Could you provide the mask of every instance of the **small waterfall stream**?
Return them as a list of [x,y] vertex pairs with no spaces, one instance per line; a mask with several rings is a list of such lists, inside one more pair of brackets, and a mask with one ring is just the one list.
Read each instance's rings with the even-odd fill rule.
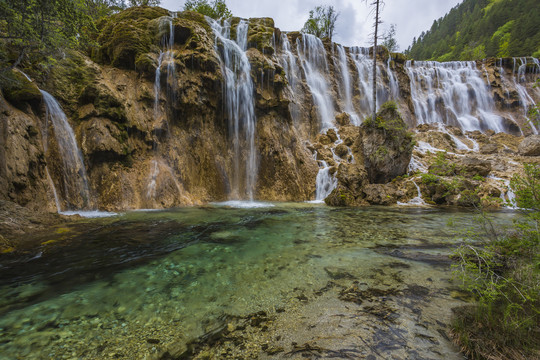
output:
[[[170,136],[170,127],[167,115],[162,112],[160,105],[160,100],[162,89],[161,81],[162,73],[161,69],[163,64],[166,63],[167,78],[166,87],[167,99],[174,99],[176,84],[175,68],[173,47],[174,43],[174,26],[173,22],[175,15],[173,12],[171,17],[164,17],[159,26],[167,29],[168,35],[163,35],[161,42],[164,49],[160,51],[158,58],[158,62],[155,73],[154,84],[154,121],[159,122],[163,120],[158,126],[160,127],[165,126],[166,135]],[[148,178],[146,197],[150,202],[155,202],[157,186],[157,181],[160,171],[158,157],[157,140],[153,145],[155,154],[150,166],[151,167],[150,174]]]
[[[53,96],[44,90],[40,90],[46,107],[46,121],[52,123],[56,142],[58,146],[58,150],[62,161],[62,176],[64,192],[64,201],[68,210],[91,209],[93,204],[90,193],[86,171],[81,151],[78,147],[73,130],[67,120],[67,118],[60,105]],[[53,191],[55,194],[58,210],[61,211],[57,190],[53,186]],[[44,137],[45,145],[48,137]],[[45,130],[49,127],[45,125]]]
[[[212,28],[215,36],[215,50],[219,55],[223,76],[225,80],[224,93],[230,135],[232,139],[233,149],[233,171],[230,198],[234,200],[246,199],[253,200],[258,170],[255,143],[256,120],[254,104],[254,85],[251,76],[251,67],[246,53],[247,47],[247,36],[249,24],[246,20],[240,20],[236,29],[236,41],[231,39],[231,25],[230,20],[225,20],[223,25],[214,20],[206,18]],[[245,176],[240,176],[243,171]]]
[[280,65],[282,66],[287,77],[288,84],[288,88],[290,92],[291,100],[289,104],[289,109],[293,121],[297,124],[300,114],[300,108],[296,94],[298,90],[297,86],[299,82],[298,78],[300,70],[297,64],[295,56],[292,51],[291,45],[286,33],[281,33],[281,53],[278,58]]

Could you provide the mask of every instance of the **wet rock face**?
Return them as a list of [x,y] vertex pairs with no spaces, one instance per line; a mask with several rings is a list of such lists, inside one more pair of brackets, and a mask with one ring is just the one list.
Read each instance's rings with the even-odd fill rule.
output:
[[371,120],[367,120],[361,125],[362,137],[362,145],[368,178],[371,183],[386,183],[397,177],[405,174],[411,158],[413,145],[412,136],[408,131],[405,123],[401,117],[395,105],[389,103],[383,106],[382,110],[378,113],[376,121]]

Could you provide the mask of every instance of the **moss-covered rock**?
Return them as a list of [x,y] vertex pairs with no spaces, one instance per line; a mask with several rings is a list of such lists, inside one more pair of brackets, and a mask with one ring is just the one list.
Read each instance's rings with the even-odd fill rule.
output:
[[274,36],[274,23],[273,19],[269,18],[251,18],[249,20],[248,37],[247,41],[249,47],[255,48],[259,50],[264,54],[268,55],[272,55],[275,51],[273,42]]
[[[85,117],[92,117],[96,116],[101,117],[105,117],[116,122],[122,123],[126,121],[127,117],[124,105],[121,100],[117,99],[111,91],[104,85],[96,83],[91,83],[83,90],[79,98],[79,104],[84,105],[90,104],[94,108],[89,111],[86,111],[81,120],[84,120]],[[83,115],[80,111],[79,115]]]
[[15,105],[19,105],[28,102],[36,102],[41,100],[42,96],[39,89],[35,83],[29,80],[21,73],[15,70],[5,71],[0,78],[0,87],[5,98],[11,103]]
[[47,80],[46,87],[57,99],[61,100],[65,110],[69,113],[73,113],[77,107],[79,97],[85,87],[94,82],[100,70],[98,66],[87,57],[77,52],[67,52],[65,57],[58,61],[56,65],[52,67]]
[[362,144],[365,161],[365,165],[370,183],[386,183],[398,176],[404,175],[410,162],[412,151],[414,145],[411,133],[407,130],[407,126],[401,116],[395,103],[389,102],[383,105],[377,114],[375,122],[372,118],[367,118],[361,126],[362,138]]
[[154,41],[155,33],[151,32],[152,28],[148,26],[151,20],[169,15],[169,13],[165,8],[142,6],[130,8],[103,20],[98,26],[99,32],[98,40],[99,46],[98,50],[94,57],[96,61],[112,65],[116,67],[134,69],[136,60],[139,55],[149,52]]

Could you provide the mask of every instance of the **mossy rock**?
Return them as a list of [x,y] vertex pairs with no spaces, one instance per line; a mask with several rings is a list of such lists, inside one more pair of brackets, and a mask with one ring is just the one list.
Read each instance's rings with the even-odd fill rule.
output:
[[178,14],[177,19],[184,19],[192,21],[197,23],[202,26],[206,29],[208,33],[212,33],[212,30],[205,17],[205,16],[197,12],[189,11],[184,11],[179,13]]
[[390,52],[391,59],[395,62],[400,64],[404,64],[407,60],[407,56],[405,54],[396,52],[392,52],[391,54]]
[[29,80],[21,73],[18,71],[12,70],[10,71],[6,71],[0,78],[0,88],[5,98],[11,103],[15,105],[31,102],[39,102],[42,98],[41,92],[35,83]]
[[59,61],[52,67],[48,78],[46,87],[57,99],[61,99],[63,103],[71,113],[77,108],[79,96],[85,87],[96,80],[99,69],[86,57],[77,52],[72,51],[67,53],[65,57]]
[[273,42],[274,36],[274,23],[273,19],[269,18],[249,18],[248,41],[248,47],[256,48],[262,52],[267,55],[272,55],[275,51]]
[[138,71],[149,74],[155,73],[156,70],[158,65],[155,58],[150,54],[152,53],[145,53],[143,54],[139,54],[136,59],[135,62],[135,66]]
[[112,65],[116,67],[123,68],[134,69],[136,60],[139,55],[150,52],[153,42],[153,35],[148,26],[149,22],[154,19],[169,15],[168,10],[157,7],[140,6],[142,7],[133,7],[113,15],[99,23],[98,26],[100,33],[97,40],[100,46],[98,51],[95,55],[96,61]]
[[93,104],[95,111],[90,115],[105,117],[116,122],[122,123],[127,121],[127,115],[124,106],[121,101],[116,98],[111,91],[104,86],[96,83],[91,83],[82,92],[78,102],[82,105],[87,104]]

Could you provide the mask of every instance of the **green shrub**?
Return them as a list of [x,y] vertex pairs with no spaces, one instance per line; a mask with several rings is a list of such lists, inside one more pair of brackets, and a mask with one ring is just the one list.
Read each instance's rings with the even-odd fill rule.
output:
[[513,359],[532,358],[538,355],[540,347],[540,309],[539,305],[540,283],[540,230],[540,165],[524,165],[524,176],[514,175],[510,185],[516,196],[515,205],[527,209],[519,221],[515,221],[511,231],[503,232],[494,225],[483,212],[480,217],[483,230],[478,233],[469,233],[469,241],[458,248],[455,252],[456,263],[454,274],[461,282],[461,286],[475,297],[476,305],[457,311],[453,323],[454,338],[472,358],[498,358]]

